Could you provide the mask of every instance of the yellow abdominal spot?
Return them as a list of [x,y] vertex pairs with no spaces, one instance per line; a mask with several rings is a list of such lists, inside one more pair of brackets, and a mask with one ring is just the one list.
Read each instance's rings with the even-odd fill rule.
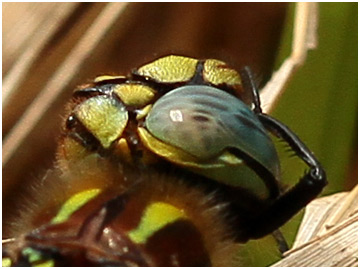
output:
[[101,189],[95,188],[97,189],[91,189],[77,193],[67,200],[60,209],[56,216],[51,220],[51,224],[56,224],[61,223],[67,220],[71,215],[73,213],[84,205],[89,201],[95,197],[100,193]]
[[172,223],[182,218],[186,218],[185,212],[182,210],[172,205],[162,202],[155,202],[146,208],[145,212],[141,219],[138,227],[128,233],[128,237],[129,236],[133,242],[142,244],[146,242],[147,239],[155,233],[160,230],[167,225]]

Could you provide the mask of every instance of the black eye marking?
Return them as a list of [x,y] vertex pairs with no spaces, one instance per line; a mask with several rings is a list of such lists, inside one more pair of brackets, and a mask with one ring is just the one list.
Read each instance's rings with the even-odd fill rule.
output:
[[191,118],[194,120],[200,122],[209,122],[210,120],[208,117],[200,115],[195,115]]
[[226,111],[224,112],[228,111],[228,107],[226,105],[222,105],[222,104],[218,102],[214,102],[211,100],[196,100],[196,104],[200,105],[204,105],[204,106],[213,108],[221,111]]

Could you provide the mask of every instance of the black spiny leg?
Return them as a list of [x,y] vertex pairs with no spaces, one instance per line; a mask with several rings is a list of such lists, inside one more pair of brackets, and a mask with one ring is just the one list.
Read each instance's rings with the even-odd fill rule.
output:
[[252,74],[250,67],[246,66],[240,71],[241,79],[242,83],[245,90],[250,90],[253,98],[252,102],[254,106],[253,111],[256,114],[261,114],[262,112],[259,95],[257,88],[256,84],[255,86],[255,81]]
[[254,112],[265,127],[269,131],[274,135],[286,141],[292,149],[307,165],[310,169],[299,181],[293,188],[282,194],[260,214],[248,221],[246,227],[248,238],[259,238],[272,232],[284,224],[294,215],[307,205],[311,201],[317,197],[327,183],[326,174],[321,165],[313,154],[297,136],[287,127],[275,119],[261,112],[259,97],[258,92],[252,80],[251,72],[249,68],[245,68],[241,74],[242,78],[245,82],[244,86],[250,87],[254,97],[253,103],[255,107]]

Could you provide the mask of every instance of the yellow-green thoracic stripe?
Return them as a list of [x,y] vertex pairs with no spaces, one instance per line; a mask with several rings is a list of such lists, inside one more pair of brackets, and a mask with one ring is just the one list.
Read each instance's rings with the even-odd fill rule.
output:
[[186,215],[184,211],[170,204],[163,202],[155,202],[148,206],[145,211],[142,217],[138,226],[134,229],[129,232],[128,235],[133,242],[142,244],[146,243],[147,239],[167,225],[172,223],[180,219],[186,218]]
[[43,256],[40,251],[34,249],[29,247],[22,250],[22,255],[28,257],[28,261],[30,262],[33,267],[53,267],[54,265],[54,261],[51,259],[45,259]]
[[89,201],[97,196],[101,191],[101,189],[96,188],[94,189],[90,189],[77,193],[68,199],[62,206],[57,214],[51,221],[51,223],[56,224],[61,223],[67,220],[71,215],[73,213],[88,202]]

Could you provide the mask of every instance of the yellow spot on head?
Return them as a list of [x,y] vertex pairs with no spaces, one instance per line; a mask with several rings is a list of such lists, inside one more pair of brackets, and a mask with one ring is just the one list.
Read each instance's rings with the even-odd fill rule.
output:
[[180,56],[171,55],[159,59],[153,62],[141,67],[137,71],[137,73],[142,76],[148,77],[152,79],[161,83],[168,83],[185,82],[190,80],[194,76],[196,72],[196,68],[198,60],[192,58]]
[[128,120],[128,113],[125,107],[114,99],[103,96],[96,96],[89,99],[78,105],[75,110],[75,115],[79,120],[99,141],[104,148],[108,148],[114,140],[120,137],[127,124]]
[[113,88],[114,91],[119,97],[126,105],[141,107],[147,104],[154,98],[155,92],[152,88],[144,85],[138,84],[120,84]]
[[150,111],[152,107],[152,105],[150,104],[146,106],[140,110],[137,111],[136,120],[139,120],[143,118],[148,115],[148,114]]
[[236,70],[232,69],[226,65],[227,64],[223,62],[218,60],[213,59],[209,59],[205,61],[204,65],[204,69],[203,73],[204,79],[215,85],[226,84],[230,86],[239,85],[241,85],[241,80],[240,76]]
[[53,218],[51,222],[52,224],[56,224],[61,223],[67,220],[71,215],[73,213],[99,194],[101,190],[102,189],[91,189],[80,192],[74,195],[67,200],[60,209],[57,215]]
[[99,76],[94,79],[94,82],[97,83],[109,80],[113,80],[124,79],[125,81],[126,77],[124,76],[117,76],[105,75],[101,75],[103,76]]
[[155,202],[146,208],[145,212],[140,221],[139,226],[135,229],[129,232],[129,236],[133,242],[142,244],[146,242],[147,239],[155,233],[160,230],[167,225],[172,223],[178,220],[187,217],[184,211],[172,205],[168,204],[164,202]]

